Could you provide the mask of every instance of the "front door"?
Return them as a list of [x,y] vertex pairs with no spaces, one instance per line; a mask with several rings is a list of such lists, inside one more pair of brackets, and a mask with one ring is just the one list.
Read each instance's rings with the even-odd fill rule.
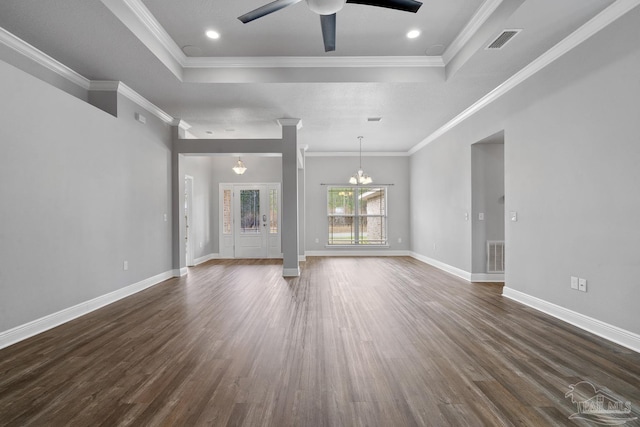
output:
[[221,198],[221,217],[220,256],[224,258],[273,258],[281,256],[279,184],[221,184],[220,192]]

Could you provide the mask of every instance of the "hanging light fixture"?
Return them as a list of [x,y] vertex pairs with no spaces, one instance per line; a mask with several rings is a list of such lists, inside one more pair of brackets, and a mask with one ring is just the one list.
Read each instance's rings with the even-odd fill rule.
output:
[[242,161],[240,157],[239,157],[237,162],[235,166],[232,168],[235,173],[239,175],[240,175],[244,174],[247,169]]
[[362,136],[358,136],[360,144],[360,165],[358,171],[350,178],[349,183],[355,185],[364,185],[372,183],[372,178],[363,171],[362,166]]

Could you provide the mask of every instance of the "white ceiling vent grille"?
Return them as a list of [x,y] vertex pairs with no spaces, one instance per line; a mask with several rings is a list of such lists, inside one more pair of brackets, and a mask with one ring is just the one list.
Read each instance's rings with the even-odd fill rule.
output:
[[505,246],[504,241],[487,241],[487,273],[504,273],[505,255]]
[[506,29],[491,42],[485,49],[490,50],[501,49],[521,31],[521,29]]

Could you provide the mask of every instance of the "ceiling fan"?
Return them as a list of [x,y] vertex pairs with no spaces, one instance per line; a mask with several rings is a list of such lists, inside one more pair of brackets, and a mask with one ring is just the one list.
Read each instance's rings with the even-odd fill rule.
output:
[[[305,0],[310,10],[320,15],[321,26],[325,50],[324,52],[335,51],[336,27],[336,13],[341,10],[346,3],[353,3],[394,9],[416,13],[423,3],[415,0]],[[299,2],[303,0],[276,0],[238,17],[241,22],[247,23]]]

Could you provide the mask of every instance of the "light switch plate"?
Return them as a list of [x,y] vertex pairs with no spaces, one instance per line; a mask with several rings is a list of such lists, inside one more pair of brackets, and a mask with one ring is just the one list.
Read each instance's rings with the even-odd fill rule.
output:
[[583,292],[587,292],[587,280],[583,278],[579,278],[578,289]]
[[578,277],[572,276],[571,277],[571,289],[578,290],[579,286],[578,279]]
[[478,215],[478,219],[481,221],[483,221],[485,217],[484,213],[482,212],[481,211]]
[[511,211],[510,214],[510,220],[513,222],[517,222],[517,212],[515,211]]

